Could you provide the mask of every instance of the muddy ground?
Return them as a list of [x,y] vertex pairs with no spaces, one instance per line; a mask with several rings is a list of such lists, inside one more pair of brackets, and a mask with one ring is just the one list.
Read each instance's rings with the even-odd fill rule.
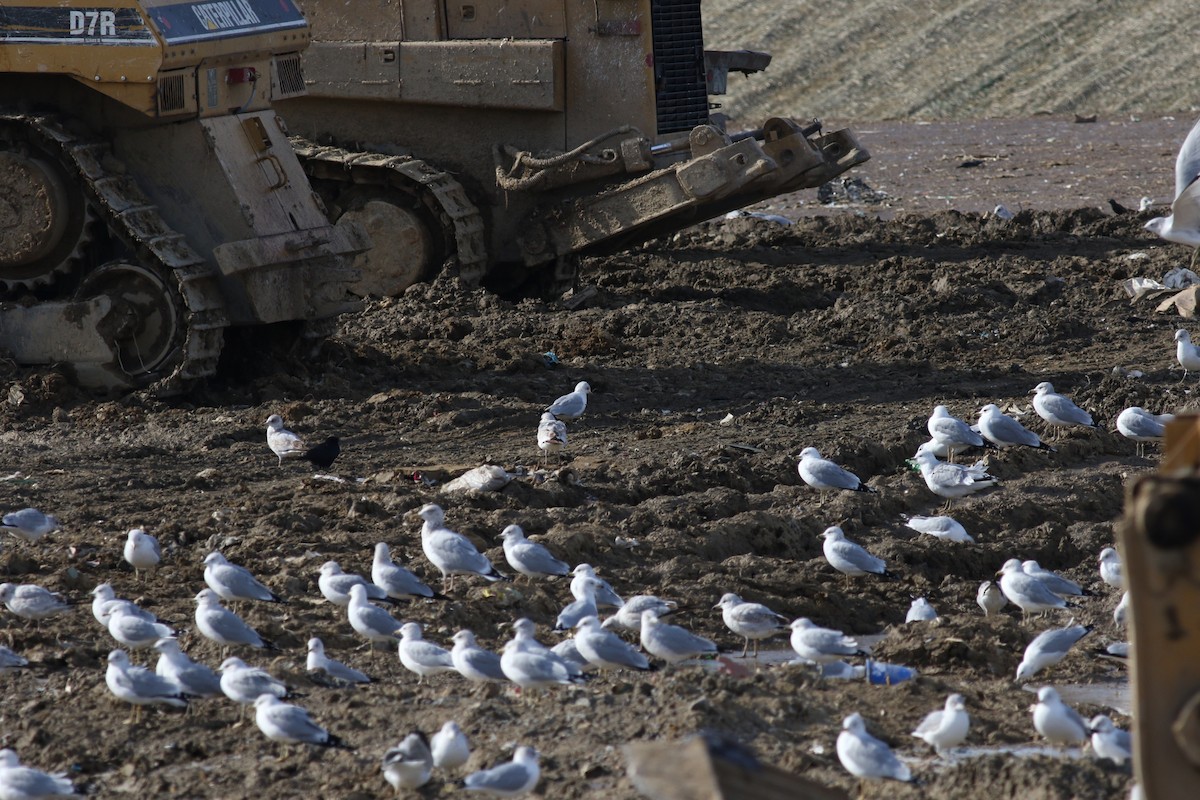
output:
[[[114,644],[84,606],[37,630],[3,616],[4,637],[35,664],[32,671],[0,676],[0,742],[39,767],[65,771],[94,796],[365,798],[384,794],[379,757],[409,731],[457,718],[475,748],[469,770],[507,758],[517,742],[544,753],[540,797],[634,798],[619,745],[636,739],[673,739],[708,727],[736,736],[768,761],[863,797],[962,797],[965,790],[1024,798],[1122,797],[1130,773],[1091,757],[984,755],[947,764],[908,733],[951,692],[962,692],[972,715],[971,746],[994,747],[1033,742],[1029,691],[1011,679],[1025,642],[1062,618],[1022,624],[1013,609],[986,620],[974,602],[976,587],[1012,555],[1064,572],[1094,591],[1077,615],[1097,628],[1076,653],[1032,683],[1117,685],[1125,671],[1086,652],[1121,637],[1110,617],[1117,598],[1098,578],[1095,556],[1112,541],[1126,479],[1154,467],[1111,429],[1126,405],[1168,410],[1189,405],[1195,386],[1173,367],[1172,333],[1181,320],[1128,302],[1118,283],[1126,277],[1161,274],[1187,260],[1185,249],[1155,242],[1141,229],[1147,214],[1049,208],[1006,220],[972,213],[891,211],[883,222],[870,205],[833,209],[786,227],[752,218],[708,224],[625,255],[588,262],[581,279],[597,293],[577,311],[533,299],[515,304],[439,280],[348,318],[316,359],[210,386],[187,400],[97,400],[77,394],[54,370],[4,370],[2,507],[36,506],[60,516],[64,529],[33,546],[6,539],[0,558],[8,580],[39,583],[81,600],[102,580],[179,626],[187,653],[215,667],[219,648],[190,632],[204,555],[216,548],[262,577],[288,604],[248,608],[248,620],[283,649],[281,656],[238,653],[295,683],[315,718],[354,746],[352,752],[308,750],[285,759],[227,700],[202,700],[193,716],[152,711],[136,726],[105,688],[103,659]],[[738,678],[693,666],[648,675],[612,674],[527,701],[442,674],[419,685],[390,652],[366,653],[340,612],[317,595],[317,569],[327,558],[364,572],[378,540],[431,581],[437,576],[422,556],[414,510],[430,501],[445,506],[449,525],[474,537],[499,564],[498,532],[515,521],[571,563],[590,562],[626,596],[653,592],[686,605],[678,621],[736,651],[741,647],[710,608],[726,591],[854,634],[883,634],[876,656],[919,669],[919,678],[893,687],[815,681],[808,670],[771,664]],[[907,467],[935,403],[971,420],[985,403],[1028,410],[1030,389],[1045,379],[1089,409],[1107,429],[1067,433],[1055,454],[1019,450],[986,456],[1003,488],[961,502],[955,511],[977,543],[949,545],[903,528],[901,515],[931,513],[940,503]],[[415,603],[398,612],[440,643],[467,625],[491,648],[508,638],[504,625],[521,614],[537,621],[543,641],[569,591],[564,580],[497,588],[471,579],[444,601]],[[840,768],[833,750],[841,719],[856,710],[913,765],[922,787],[859,783]],[[534,434],[541,408],[583,379],[595,390],[585,418],[570,426],[569,466],[556,477],[540,469]],[[345,447],[330,482],[295,461],[280,467],[264,445],[264,420],[274,412],[313,441],[336,433]],[[887,560],[897,580],[845,579],[824,563],[817,534],[831,523]],[[811,445],[862,476],[879,494],[819,495],[799,483],[795,455]],[[336,656],[370,672],[377,682],[356,690],[315,687],[303,674],[305,640],[316,634]],[[163,568],[140,584],[120,557],[125,531],[139,525],[158,537],[167,551]],[[497,493],[445,495],[444,481],[483,462],[526,473]],[[909,602],[925,595],[943,617],[934,623],[903,624]],[[451,796],[454,776],[436,775],[424,796]],[[1155,180],[1170,185],[1170,145],[1164,145]]]

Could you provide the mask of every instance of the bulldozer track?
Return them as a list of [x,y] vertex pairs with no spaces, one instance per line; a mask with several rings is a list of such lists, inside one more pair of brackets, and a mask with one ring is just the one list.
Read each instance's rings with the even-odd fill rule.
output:
[[166,286],[175,288],[174,298],[184,332],[177,338],[179,355],[167,362],[167,372],[144,375],[129,374],[131,385],[148,385],[163,394],[186,389],[186,383],[215,374],[228,322],[215,271],[188,243],[183,235],[171,229],[133,179],[123,172],[108,143],[70,133],[67,118],[48,114],[23,114],[0,111],[0,124],[9,130],[20,128],[25,136],[49,154],[54,154],[64,166],[72,168],[98,216],[113,236],[121,241],[142,267],[152,270]]
[[484,222],[481,214],[461,184],[450,175],[419,159],[412,157],[346,150],[338,147],[318,145],[300,137],[291,137],[294,149],[310,178],[358,184],[385,185],[405,192],[418,192],[433,201],[448,239],[453,243],[458,278],[466,285],[473,288],[479,286],[487,272],[487,257]]

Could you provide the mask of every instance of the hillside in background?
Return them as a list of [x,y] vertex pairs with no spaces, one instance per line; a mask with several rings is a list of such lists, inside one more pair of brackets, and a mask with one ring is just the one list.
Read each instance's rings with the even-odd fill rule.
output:
[[837,4],[784,0],[704,0],[706,46],[710,49],[751,49],[771,52],[774,58],[767,72],[749,77],[731,75],[725,105],[730,116],[750,122],[774,114],[861,119],[960,119],[990,117],[1027,117],[1037,113],[1134,114],[1188,112],[1200,106],[1200,59],[1197,44],[1200,20],[1194,5],[1180,0],[1057,0],[1043,4],[1008,0],[935,0],[901,3],[890,0],[868,0]]

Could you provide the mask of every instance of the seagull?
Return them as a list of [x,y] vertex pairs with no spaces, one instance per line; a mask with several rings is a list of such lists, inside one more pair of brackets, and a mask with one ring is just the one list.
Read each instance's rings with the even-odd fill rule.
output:
[[368,582],[359,574],[345,573],[336,561],[331,560],[326,562],[321,566],[318,581],[318,587],[321,593],[330,603],[343,608],[348,606],[350,601],[350,588],[355,585],[362,585],[369,599],[391,603],[393,602],[384,588]]
[[224,660],[217,670],[221,673],[220,687],[225,696],[242,706],[243,715],[246,706],[252,705],[258,697],[268,694],[281,699],[297,696],[284,684],[260,668],[249,666],[239,658],[231,657]]
[[595,592],[598,582],[594,579],[586,579],[582,585],[582,596],[564,607],[556,619],[555,630],[565,631],[574,628],[585,616],[598,616],[597,605],[595,601]]
[[840,631],[818,627],[807,618],[802,617],[793,621],[790,626],[792,632],[790,640],[793,650],[803,659],[821,665],[841,660],[847,656],[868,656],[856,640]]
[[[1185,139],[1177,156],[1175,168],[1175,195],[1170,216],[1152,218],[1143,227],[1166,240],[1194,248],[1200,247],[1200,203],[1198,199],[1200,188],[1195,182],[1200,173],[1200,121]],[[1194,250],[1192,262],[1194,266],[1196,256]]]
[[1090,721],[1089,726],[1092,746],[1097,756],[1111,760],[1119,766],[1123,765],[1132,758],[1132,740],[1129,732],[1116,728],[1111,719],[1107,715],[1102,714],[1094,716]]
[[1058,693],[1054,688],[1048,686],[1038,689],[1038,703],[1031,707],[1034,726],[1037,732],[1053,744],[1084,744],[1090,736],[1090,729],[1079,714],[1074,709],[1062,702]]
[[350,588],[350,601],[347,607],[348,620],[355,631],[372,643],[377,642],[393,643],[403,625],[384,610],[370,603],[367,598],[365,586],[355,585]]
[[985,617],[998,613],[1007,603],[1005,595],[997,584],[991,581],[983,581],[979,587],[976,598],[978,606],[984,611]]
[[925,597],[918,597],[912,601],[910,608],[907,612],[905,622],[910,623],[916,621],[929,621],[939,618],[936,612]]
[[1200,349],[1192,343],[1190,333],[1185,329],[1178,329],[1173,337],[1177,344],[1176,351],[1176,357],[1178,362],[1184,370],[1184,375],[1180,382],[1185,380],[1189,371],[1200,369]]
[[269,448],[278,458],[280,467],[284,458],[297,458],[305,454],[307,448],[301,437],[284,427],[284,423],[280,415],[274,414],[268,417],[267,421],[266,440]]
[[1092,427],[1099,427],[1090,415],[1068,398],[1055,392],[1051,382],[1042,381],[1034,389],[1033,407],[1037,414],[1050,425],[1063,428],[1075,426]]
[[1062,597],[1091,596],[1091,592],[1084,589],[1077,583],[1043,568],[1034,560],[1027,560],[1022,563],[1022,569],[1025,573],[1039,580],[1053,592]]
[[28,660],[17,654],[8,647],[0,645],[0,674],[14,670],[27,668],[29,664]]
[[828,563],[836,570],[848,576],[857,577],[870,574],[888,577],[895,577],[892,573],[888,572],[884,561],[872,555],[859,545],[846,539],[843,530],[837,526],[830,526],[820,536],[824,539],[823,552]]
[[797,468],[799,475],[806,484],[820,491],[834,491],[839,490],[877,493],[877,490],[867,485],[855,475],[829,460],[822,458],[820,452],[814,447],[806,447],[800,453]]
[[713,608],[722,610],[722,617],[725,624],[731,631],[745,640],[742,658],[746,657],[752,639],[754,642],[754,658],[758,656],[758,641],[770,637],[789,629],[786,624],[787,618],[771,610],[765,605],[743,601],[737,594],[725,593]]
[[10,612],[18,617],[38,623],[42,620],[61,613],[69,609],[71,605],[55,593],[35,584],[22,584],[2,583],[0,587],[0,600]]
[[128,609],[135,606],[127,601],[114,600],[106,610],[108,617],[107,629],[113,638],[130,649],[139,649],[151,647],[160,639],[174,636],[174,631],[167,625],[147,619]]
[[512,624],[517,634],[505,644],[501,657],[501,666],[505,676],[523,690],[530,690],[544,686],[582,683],[584,679],[578,669],[573,668],[534,639],[528,633],[533,624],[524,618]]
[[468,775],[463,784],[466,789],[472,791],[481,791],[501,798],[518,798],[532,791],[537,784],[540,776],[537,751],[531,747],[522,746],[516,749],[512,761]]
[[942,540],[959,543],[974,543],[974,539],[970,536],[962,525],[951,517],[947,516],[913,516],[908,518],[905,523],[906,527]]
[[553,413],[548,411],[542,414],[537,430],[537,444],[543,453],[543,463],[545,463],[550,452],[557,455],[561,464],[561,453],[567,444],[567,432],[565,423],[555,417]]
[[1099,555],[1099,573],[1103,582],[1119,590],[1123,590],[1124,584],[1121,557],[1113,547],[1105,547]]
[[594,598],[598,608],[621,608],[625,603],[607,581],[598,577],[593,567],[589,564],[580,563],[572,571],[573,576],[570,588],[573,596],[577,599],[583,599],[583,586],[588,578],[595,580],[599,585],[594,587]]
[[1117,626],[1122,627],[1126,625],[1129,599],[1129,592],[1124,592],[1120,601],[1113,611],[1113,616],[1114,622]]
[[342,741],[314,722],[306,709],[299,706],[284,703],[275,695],[267,693],[259,696],[253,703],[255,710],[255,722],[262,733],[270,740],[285,744],[285,753],[289,744],[310,744],[326,747],[345,747]]
[[142,705],[163,704],[178,708],[186,708],[187,700],[178,690],[173,683],[143,667],[131,665],[128,656],[124,651],[118,649],[111,651],[107,658],[108,664],[105,677],[106,684],[113,695],[134,706],[134,723],[140,720],[140,710]]
[[585,413],[588,396],[592,389],[586,381],[577,383],[573,392],[559,397],[544,410],[557,419],[572,421],[579,419]]
[[1139,407],[1134,406],[1124,409],[1117,417],[1116,424],[1118,432],[1136,443],[1136,453],[1140,458],[1145,456],[1145,443],[1151,441],[1161,441],[1164,437],[1166,424],[1175,419],[1173,414],[1167,414],[1155,415]]
[[391,748],[385,752],[382,763],[382,771],[386,780],[398,793],[404,789],[416,789],[427,783],[431,776],[433,761],[428,741],[423,733],[417,730],[409,734],[395,747]]
[[443,592],[447,591],[449,584],[455,574],[476,574],[492,582],[505,579],[485,556],[480,553],[467,537],[444,526],[444,510],[435,504],[426,504],[417,513],[424,520],[421,532],[423,551],[427,559],[441,572],[443,580]]
[[996,404],[987,404],[981,410],[978,425],[983,436],[1001,449],[1018,446],[1057,452],[1054,448],[1043,442],[1035,432],[1029,430],[1016,420],[1002,413]]
[[65,773],[52,774],[20,764],[19,758],[12,749],[2,749],[0,753],[0,797],[15,800],[42,800],[46,798],[75,796],[75,790],[70,780],[65,777]]
[[1063,609],[1069,607],[1067,602],[1038,578],[1025,573],[1021,562],[1017,559],[1008,559],[997,574],[1001,576],[999,583],[1001,590],[1006,598],[1021,609],[1023,614],[1042,612],[1053,609]]
[[643,611],[640,635],[640,641],[643,649],[673,665],[690,658],[695,658],[706,655],[716,655],[718,651],[717,645],[710,640],[693,634],[681,627],[662,622],[654,610]]
[[964,422],[952,416],[945,405],[937,405],[927,422],[927,428],[935,444],[946,450],[949,461],[953,462],[956,454],[972,447],[994,447],[977,432]]
[[422,682],[424,677],[446,671],[454,671],[455,667],[450,651],[423,639],[421,626],[415,622],[407,622],[400,629],[401,639],[398,646],[399,658],[403,666],[418,676],[418,683]]
[[454,721],[447,721],[437,733],[431,738],[430,747],[434,766],[440,769],[451,770],[457,769],[466,764],[470,756],[470,750],[468,740],[458,724]]
[[453,665],[460,675],[474,682],[503,682],[507,680],[501,666],[500,656],[479,646],[472,631],[463,629],[456,632],[452,638],[454,645],[450,652]]
[[154,649],[160,654],[155,667],[155,674],[171,683],[179,694],[190,697],[205,698],[212,697],[222,694],[219,675],[206,665],[193,661],[181,650],[177,639],[173,637],[163,637],[154,644]]
[[202,635],[226,648],[237,645],[245,645],[256,649],[263,648],[275,651],[275,646],[265,640],[250,626],[236,614],[221,605],[217,596],[211,589],[203,589],[194,598],[197,602],[195,620],[197,629]]
[[513,524],[506,527],[501,534],[506,561],[515,571],[530,578],[567,576],[571,571],[571,566],[553,556],[547,548],[540,544],[527,539],[521,526]]
[[321,443],[306,450],[301,457],[321,469],[327,470],[331,468],[334,462],[341,453],[339,437],[331,436]]
[[914,737],[919,738],[935,748],[936,752],[940,755],[962,743],[968,734],[970,719],[965,709],[964,699],[961,694],[952,694],[947,697],[944,709],[930,712],[912,733]]
[[326,656],[324,645],[320,638],[314,637],[308,640],[307,645],[306,671],[311,675],[317,674],[323,675],[337,683],[344,684],[371,683],[371,678],[360,671],[352,668],[341,662]]
[[0,528],[15,536],[31,543],[35,543],[47,534],[60,529],[60,523],[55,516],[45,514],[34,508],[26,508],[19,511],[8,513],[2,516]]
[[1090,625],[1071,624],[1065,627],[1048,630],[1035,637],[1026,648],[1023,658],[1016,671],[1016,681],[1031,677],[1043,669],[1058,663],[1063,659],[1074,644],[1094,628]]
[[[560,641],[550,651],[564,660],[567,664],[581,673],[594,666],[579,652],[574,636]],[[608,630],[607,626],[601,624],[602,629]]]
[[109,618],[118,605],[108,605],[112,603],[121,603],[126,613],[133,614],[151,622],[157,622],[155,615],[130,601],[117,599],[111,584],[106,583],[100,583],[92,591],[92,610],[94,618],[107,629]]
[[836,748],[839,760],[849,773],[859,778],[888,778],[904,782],[912,781],[911,771],[908,766],[901,762],[885,743],[866,732],[864,719],[860,714],[855,713],[846,717],[843,722],[843,730],[839,733]]
[[161,561],[161,548],[156,538],[148,534],[142,528],[133,528],[128,533],[123,553],[125,561],[135,569],[135,577],[140,577],[140,572],[156,568]]
[[389,547],[386,543],[380,542],[375,545],[371,576],[372,582],[385,590],[388,596],[397,599],[431,598],[436,596],[435,592],[407,569],[398,565],[391,559]]
[[215,551],[209,553],[204,560],[205,567],[203,575],[205,584],[222,599],[231,602],[242,600],[248,601],[255,600],[280,603],[281,598],[261,583],[245,568],[231,563],[220,553]]
[[649,672],[652,668],[645,655],[614,634],[602,627],[597,617],[592,614],[579,621],[574,641],[579,654],[590,664],[602,670],[626,668]]
[[947,507],[955,499],[967,496],[997,484],[997,479],[986,472],[982,460],[971,467],[938,461],[931,451],[923,444],[916,450],[915,459],[928,489],[935,494],[947,500]]
[[644,612],[651,609],[660,617],[666,616],[671,613],[677,608],[677,604],[673,601],[664,600],[652,595],[635,595],[620,606],[615,614],[604,621],[603,626],[607,628],[618,627],[633,631],[640,631]]

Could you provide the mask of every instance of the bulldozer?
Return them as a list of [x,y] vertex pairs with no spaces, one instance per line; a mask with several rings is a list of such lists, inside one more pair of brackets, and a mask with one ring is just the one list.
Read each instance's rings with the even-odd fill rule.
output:
[[376,246],[354,262],[363,274],[359,294],[394,295],[448,267],[467,286],[482,285],[499,292],[557,294],[573,286],[580,256],[609,254],[779,194],[820,185],[870,158],[848,129],[823,133],[821,123],[773,116],[755,128],[733,131],[709,98],[724,93],[731,72],[749,74],[765,69],[771,57],[763,52],[704,50],[700,0],[375,0],[358,4],[329,0],[300,0],[314,36],[303,56],[308,93],[284,98],[279,105],[306,171],[335,220],[354,220],[367,230]]
[[292,0],[217,0],[198,2],[117,0],[103,7],[67,0],[25,0],[0,7],[0,349],[19,364],[62,364],[79,385],[104,390],[153,389],[165,394],[183,390],[217,370],[227,332],[268,329],[267,339],[299,345],[327,336],[337,315],[361,305],[347,290],[355,279],[352,258],[370,245],[362,231],[350,224],[330,225],[271,103],[305,92],[299,53],[310,42],[309,26]]

